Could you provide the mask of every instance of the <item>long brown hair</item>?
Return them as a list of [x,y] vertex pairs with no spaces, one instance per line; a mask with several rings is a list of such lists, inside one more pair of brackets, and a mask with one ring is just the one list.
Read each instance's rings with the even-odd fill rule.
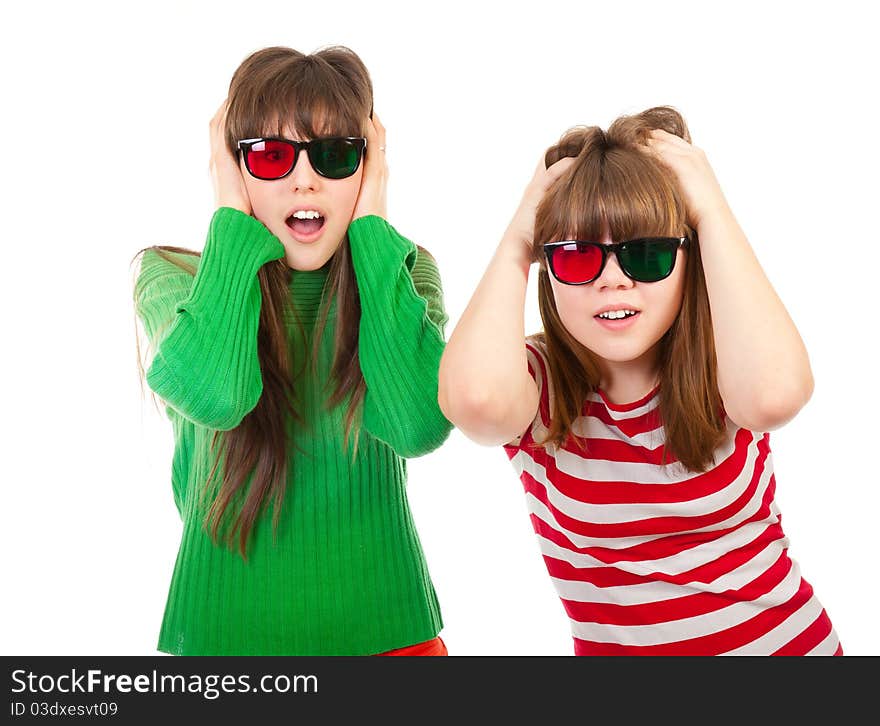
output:
[[614,241],[652,235],[689,237],[682,305],[674,322],[659,342],[659,415],[666,434],[664,461],[670,453],[691,471],[703,471],[713,463],[713,453],[726,434],[717,382],[716,360],[710,310],[697,236],[687,223],[687,208],[673,172],[654,157],[638,149],[652,129],[662,129],[691,142],[689,131],[680,113],[667,105],[616,119],[607,129],[583,126],[570,129],[544,155],[547,167],[564,157],[574,157],[576,162],[548,191],[537,210],[532,258],[538,264],[538,300],[544,330],[534,336],[546,349],[554,395],[550,430],[540,445],[565,443],[588,395],[598,389],[600,374],[597,356],[579,342],[565,328],[557,310],[542,245],[574,234],[576,239],[599,239],[606,224]]
[[[246,558],[248,537],[257,519],[271,499],[273,506],[273,531],[276,531],[286,488],[291,437],[288,422],[305,423],[296,409],[296,380],[305,373],[308,364],[315,365],[331,301],[336,298],[336,320],[333,361],[330,380],[336,384],[325,403],[330,410],[349,398],[345,421],[344,447],[354,430],[354,453],[357,449],[360,408],[366,389],[358,358],[358,332],[361,308],[347,236],[331,259],[315,332],[311,361],[305,360],[300,370],[293,372],[285,317],[302,326],[290,299],[291,270],[283,258],[263,265],[258,272],[262,300],[258,331],[258,354],[264,390],[256,406],[234,430],[215,432],[211,446],[217,455],[199,500],[211,502],[203,520],[213,539],[233,547],[237,536],[239,552]],[[235,157],[237,139],[281,132],[288,122],[304,139],[324,135],[363,136],[365,120],[372,114],[373,87],[366,67],[354,52],[343,46],[331,46],[308,55],[286,47],[269,47],[254,52],[241,63],[230,81],[226,125],[226,145]],[[151,249],[167,260],[194,274],[196,263],[187,264],[185,255],[200,256],[198,251],[161,245],[140,250],[135,260]]]

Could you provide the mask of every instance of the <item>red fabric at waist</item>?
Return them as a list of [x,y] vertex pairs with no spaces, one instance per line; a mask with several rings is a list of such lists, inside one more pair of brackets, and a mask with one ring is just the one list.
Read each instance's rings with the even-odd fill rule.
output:
[[441,638],[438,636],[431,640],[377,654],[381,656],[448,656],[447,648]]

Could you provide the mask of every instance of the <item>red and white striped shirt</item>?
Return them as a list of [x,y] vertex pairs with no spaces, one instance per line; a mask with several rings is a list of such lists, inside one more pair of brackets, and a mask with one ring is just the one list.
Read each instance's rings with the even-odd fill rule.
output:
[[570,438],[564,447],[536,448],[533,440],[543,440],[549,426],[553,392],[545,353],[534,338],[527,338],[529,369],[541,392],[538,414],[527,432],[504,447],[525,488],[529,513],[549,573],[569,617],[576,655],[839,655],[843,652],[829,617],[790,556],[774,499],[775,483],[768,434],[740,428],[727,419],[728,437],[715,453],[715,465],[703,473],[690,472],[668,454],[666,466],[660,465],[665,434],[659,422],[657,389],[635,402],[621,406],[609,402],[602,391],[590,395],[573,427],[573,434],[585,440],[586,454]]

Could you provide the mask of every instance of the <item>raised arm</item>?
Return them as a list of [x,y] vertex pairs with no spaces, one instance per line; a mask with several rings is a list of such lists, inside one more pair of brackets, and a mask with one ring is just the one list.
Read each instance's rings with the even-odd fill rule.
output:
[[711,311],[717,360],[719,390],[728,416],[740,426],[757,431],[769,431],[789,421],[810,398],[813,388],[813,378],[806,348],[788,312],[774,290],[728,205],[704,152],[675,135],[657,129],[652,134],[647,147],[674,171],[685,196],[691,225],[697,230]]
[[496,249],[484,274],[448,341],[440,364],[439,379],[439,404],[446,417],[471,440],[485,446],[500,446],[521,434],[534,419],[539,403],[538,388],[529,373],[525,346],[524,310],[530,263],[536,209],[547,189],[574,161],[565,157],[546,170],[542,158],[524,194],[519,207]]
[[284,256],[284,247],[260,222],[238,210],[224,207],[214,213],[204,249],[194,279],[153,250],[145,251],[135,289],[136,310],[148,335],[153,355],[146,377],[148,385],[164,401],[188,420],[213,429],[226,430],[236,427],[247,413],[255,407],[262,392],[262,381],[257,353],[257,337],[261,300],[257,271],[266,262]]
[[169,406],[190,421],[219,431],[235,428],[256,405],[262,392],[262,380],[257,352],[257,335],[262,298],[257,273],[262,264],[284,256],[284,246],[262,223],[250,216],[251,204],[237,163],[224,144],[227,103],[223,103],[209,123],[211,151],[210,168],[217,206],[194,278],[154,250],[145,251],[135,289],[135,306],[150,341],[153,357],[146,375],[148,385]]
[[353,221],[349,228],[349,237],[361,304],[358,355],[366,386],[363,422],[364,428],[377,438],[386,442],[401,456],[410,458],[426,454],[440,446],[448,436],[452,427],[439,408],[437,400],[437,379],[439,363],[444,347],[444,328],[447,318],[443,303],[441,282],[436,263],[426,252],[398,233],[387,221],[377,216],[365,216]]

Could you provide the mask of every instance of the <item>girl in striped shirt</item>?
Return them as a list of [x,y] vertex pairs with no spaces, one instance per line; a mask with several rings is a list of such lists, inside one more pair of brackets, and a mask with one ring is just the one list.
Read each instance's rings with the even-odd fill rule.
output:
[[[814,386],[807,353],[792,320],[772,288],[727,203],[704,153],[693,145],[683,117],[672,107],[658,107],[617,119],[608,129],[574,127],[547,151],[470,302],[449,339],[440,366],[439,403],[447,418],[475,443],[503,446],[524,486],[531,520],[549,573],[570,620],[576,655],[758,655],[843,654],[828,615],[791,557],[778,510],[768,432],[788,422],[808,400]],[[538,262],[538,296],[544,331],[525,339],[523,311],[530,265]]]

